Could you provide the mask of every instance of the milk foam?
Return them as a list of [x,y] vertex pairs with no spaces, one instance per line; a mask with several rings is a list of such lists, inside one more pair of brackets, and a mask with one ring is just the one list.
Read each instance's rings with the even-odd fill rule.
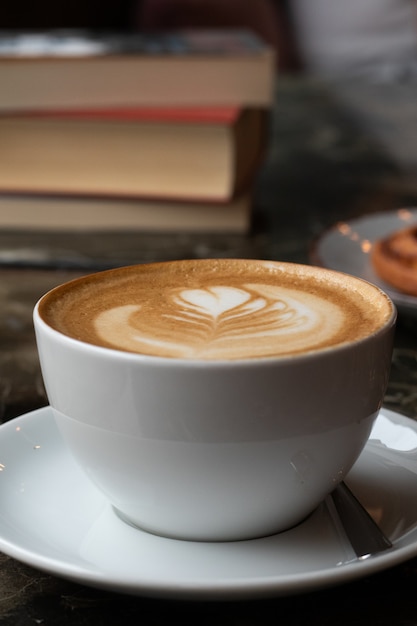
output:
[[60,332],[76,339],[104,347],[156,356],[192,359],[245,359],[298,354],[357,340],[379,329],[393,314],[392,304],[376,287],[358,279],[319,268],[275,262],[229,259],[207,259],[149,264],[111,270],[80,278],[54,289],[42,299],[39,309],[42,319]]
[[238,288],[225,285],[214,285],[206,288],[174,290],[166,300],[160,314],[155,315],[150,325],[148,317],[142,318],[140,304],[129,304],[113,307],[100,313],[94,321],[95,330],[101,339],[120,349],[141,352],[162,353],[167,356],[186,358],[224,358],[225,354],[234,357],[278,355],[301,350],[308,350],[321,343],[328,341],[342,328],[344,315],[340,307],[321,297],[292,289],[266,284],[243,284]]

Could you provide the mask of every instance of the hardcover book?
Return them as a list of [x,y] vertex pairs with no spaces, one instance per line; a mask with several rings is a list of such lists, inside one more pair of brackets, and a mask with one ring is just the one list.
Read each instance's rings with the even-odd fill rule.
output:
[[26,193],[50,193],[137,196],[150,198],[224,202],[239,194],[254,178],[265,149],[267,113],[262,109],[243,109],[239,107],[203,108],[172,108],[134,108],[128,109],[38,112],[27,114],[0,115],[0,191]]
[[154,35],[109,33],[105,34],[60,31],[43,33],[16,33],[0,32],[0,109],[7,110],[34,108],[70,108],[130,106],[201,105],[227,105],[270,106],[275,76],[275,57],[273,49],[251,32],[236,30],[195,30]]
[[0,195],[0,226],[2,230],[61,231],[121,231],[198,233],[202,232],[248,234],[251,225],[252,195],[250,190],[224,204],[216,204],[200,202],[186,202],[152,201],[140,198],[96,197],[53,195]]

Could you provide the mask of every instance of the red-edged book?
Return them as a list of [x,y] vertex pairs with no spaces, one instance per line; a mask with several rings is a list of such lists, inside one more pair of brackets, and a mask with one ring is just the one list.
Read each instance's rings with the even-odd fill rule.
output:
[[0,116],[0,192],[133,197],[152,199],[226,203],[250,187],[264,153],[266,143],[267,111],[263,108],[242,108],[238,106],[223,107],[189,107],[149,108],[137,107],[110,109],[37,111],[29,113],[4,114]]

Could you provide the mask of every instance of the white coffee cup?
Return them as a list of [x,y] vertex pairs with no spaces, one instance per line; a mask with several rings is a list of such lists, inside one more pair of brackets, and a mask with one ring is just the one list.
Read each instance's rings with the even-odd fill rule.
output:
[[[39,355],[47,393],[57,424],[72,453],[121,518],[151,533],[190,540],[215,541],[250,539],[282,531],[304,520],[347,474],[364,447],[380,407],[388,382],[396,314],[390,299],[376,287],[364,281],[324,269],[276,262],[214,259],[145,265],[112,270],[72,281],[49,292],[35,306],[34,319]],[[91,323],[103,333],[111,322],[133,330],[140,349],[147,345],[158,355],[132,352],[109,345],[94,345],[75,329],[95,310],[102,295],[105,299],[99,323]],[[213,326],[216,317],[216,340],[207,350],[207,328],[195,336],[193,324],[196,316]],[[49,313],[57,308],[76,325],[68,329],[65,321],[56,322]],[[308,343],[292,349],[284,334],[290,331]],[[137,285],[138,302],[126,285]],[[282,354],[267,346],[287,345]],[[180,314],[169,311],[170,302],[174,302]],[[351,320],[350,305],[359,317]],[[122,315],[118,323],[110,309]],[[149,296],[150,304],[141,304]],[[178,348],[180,356],[171,354]]]

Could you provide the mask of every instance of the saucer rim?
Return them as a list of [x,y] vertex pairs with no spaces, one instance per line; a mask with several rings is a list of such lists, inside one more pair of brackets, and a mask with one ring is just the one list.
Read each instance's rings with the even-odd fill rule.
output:
[[[110,591],[133,595],[171,599],[226,600],[286,596],[319,590],[347,583],[393,567],[417,555],[417,537],[410,541],[404,535],[397,540],[405,541],[405,545],[398,546],[394,540],[394,547],[390,551],[373,556],[365,561],[354,560],[342,564],[338,567],[326,567],[320,570],[246,580],[234,579],[212,581],[205,583],[180,585],[170,577],[158,580],[158,585],[142,580],[132,581],[131,577],[112,579],[96,569],[87,567],[84,563],[72,563],[42,554],[42,550],[28,549],[16,542],[9,541],[2,536],[2,523],[0,517],[0,551],[9,556],[39,570],[77,583]],[[53,422],[52,410],[47,406],[22,415],[0,425],[0,443],[7,439],[8,433],[29,420],[39,428],[46,428],[47,423]],[[396,425],[407,426],[417,432],[417,421],[383,407],[380,412],[387,417]],[[173,541],[161,536],[161,541]]]

